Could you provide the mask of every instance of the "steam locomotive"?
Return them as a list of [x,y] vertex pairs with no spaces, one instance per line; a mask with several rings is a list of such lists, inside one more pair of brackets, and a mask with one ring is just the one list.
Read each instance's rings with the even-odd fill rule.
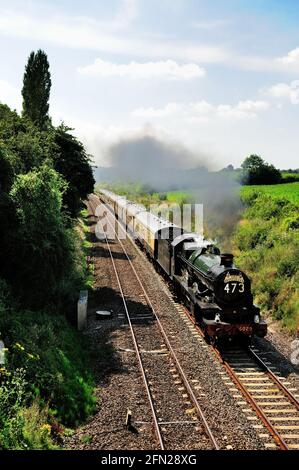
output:
[[219,249],[212,241],[201,238],[198,234],[184,231],[182,228],[147,211],[145,207],[134,203],[107,190],[100,190],[100,199],[113,210],[116,217],[146,251],[157,267],[170,281],[176,293],[183,299],[189,310],[201,327],[208,342],[216,343],[223,339],[241,338],[249,340],[255,335],[263,338],[267,333],[267,324],[262,320],[259,307],[254,306],[250,280],[246,275],[234,265],[232,254],[221,254]]

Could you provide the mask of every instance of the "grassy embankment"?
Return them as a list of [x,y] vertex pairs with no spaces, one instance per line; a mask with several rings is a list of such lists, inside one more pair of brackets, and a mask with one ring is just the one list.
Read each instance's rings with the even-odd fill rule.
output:
[[92,273],[86,262],[87,251],[90,247],[85,235],[84,213],[80,218],[81,202],[94,189],[91,162],[82,144],[71,134],[66,126],[54,127],[47,118],[47,125],[40,125],[26,117],[21,117],[7,106],[0,103],[0,450],[27,449],[46,449],[59,446],[68,427],[75,426],[89,416],[94,409],[95,404],[91,358],[85,341],[73,326],[79,291],[90,287]]
[[[50,313],[42,310],[37,312],[23,309],[11,296],[7,284],[0,280],[0,334],[5,343],[6,362],[1,366],[0,375],[0,449],[56,449],[65,433],[72,432],[67,428],[75,426],[88,417],[94,411],[95,401],[93,393],[93,377],[90,358],[92,352],[84,339],[66,319],[62,312]],[[88,229],[84,222],[85,214],[82,210],[82,218],[78,221],[75,239],[76,243],[77,269],[81,279],[79,284],[82,289],[92,288],[92,265],[88,267],[85,260],[91,246],[84,236]]]
[[288,330],[295,332],[299,325],[299,187],[299,183],[294,183],[256,187],[242,187],[241,196],[246,208],[235,232],[234,243],[236,248],[237,260],[238,265],[248,273],[252,279],[256,302],[265,310],[270,312],[275,319],[279,319]]
[[[299,182],[265,186],[243,186],[240,190],[240,195],[243,205],[240,219],[235,228],[232,238],[233,250],[236,256],[236,264],[251,277],[256,303],[261,306],[264,312],[269,312],[273,318],[281,320],[282,324],[290,331],[296,331],[299,325]],[[192,196],[192,191],[176,191],[161,194],[157,193],[149,194],[139,188],[130,187],[114,188],[123,194],[146,205],[159,202],[180,203],[188,202]]]

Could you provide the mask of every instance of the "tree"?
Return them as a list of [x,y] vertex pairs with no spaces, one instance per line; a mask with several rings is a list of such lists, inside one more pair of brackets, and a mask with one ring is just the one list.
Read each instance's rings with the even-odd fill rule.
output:
[[7,155],[9,155],[11,163],[13,166],[15,174],[24,173],[28,172],[42,165],[47,161],[52,160],[53,156],[57,151],[57,147],[54,141],[55,129],[50,125],[46,131],[38,129],[32,122],[18,116],[15,112],[10,110],[7,106],[0,104],[0,146],[4,145]]
[[253,185],[268,184],[276,184],[281,182],[282,176],[280,171],[274,167],[274,165],[266,163],[259,155],[254,154],[247,157],[244,161],[241,166],[242,169],[241,180],[243,184]]
[[86,153],[83,144],[78,140],[69,132],[71,129],[62,124],[56,129],[55,142],[58,148],[57,156],[54,159],[54,167],[57,172],[61,174],[68,184],[68,187],[64,194],[63,201],[67,210],[72,217],[76,217],[81,209],[82,202],[93,190],[95,182],[89,156]]
[[35,308],[41,307],[52,302],[58,304],[59,286],[74,273],[74,250],[72,232],[65,227],[64,218],[61,212],[62,202],[62,195],[66,188],[66,184],[58,173],[53,169],[45,165],[39,169],[17,177],[10,192],[10,197],[15,209],[16,219],[14,231],[11,235],[10,259],[11,269],[3,277],[9,280],[15,291],[22,299],[23,304]]
[[7,192],[9,191],[14,179],[14,171],[12,163],[5,148],[0,145],[0,191]]
[[51,85],[51,78],[49,68],[49,64],[46,53],[39,49],[36,53],[32,51],[28,59],[24,74],[22,94],[23,98],[23,116],[26,117],[41,129],[46,128],[49,121],[49,117],[48,113],[49,109],[49,101]]

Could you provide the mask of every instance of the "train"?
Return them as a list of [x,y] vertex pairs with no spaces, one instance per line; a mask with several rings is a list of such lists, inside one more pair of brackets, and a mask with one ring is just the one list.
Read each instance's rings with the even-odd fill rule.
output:
[[214,242],[182,228],[146,210],[146,208],[112,192],[104,189],[99,191],[99,196],[102,202],[113,212],[115,216],[127,231],[146,252],[158,270],[167,278],[177,296],[182,299],[191,314],[199,325],[208,343],[213,344],[238,339],[250,342],[254,336],[265,337],[267,333],[267,323],[263,320],[259,308],[254,304],[251,288],[251,282],[247,275],[234,264],[234,256],[229,253],[221,253],[219,249]]

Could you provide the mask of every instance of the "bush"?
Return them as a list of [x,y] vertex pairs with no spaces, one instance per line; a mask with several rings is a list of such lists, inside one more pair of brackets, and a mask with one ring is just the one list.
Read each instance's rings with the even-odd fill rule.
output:
[[46,408],[42,409],[36,401],[26,408],[26,389],[25,372],[21,369],[16,369],[13,373],[1,380],[0,385],[0,450],[13,449],[17,450],[24,449],[52,449],[56,448],[51,437],[51,426],[49,423],[49,417]]
[[299,276],[298,272],[299,258],[299,241],[298,206],[284,199],[272,198],[268,195],[260,194],[250,198],[250,204],[244,214],[244,218],[240,223],[235,235],[235,242],[240,252],[237,262],[239,266],[251,275],[253,282],[253,289],[256,301],[262,307],[270,311],[275,318],[280,319],[285,326],[294,331],[299,326],[299,311],[297,307],[299,303]]
[[242,184],[252,185],[275,184],[280,183],[282,179],[281,172],[272,165],[265,162],[260,156],[256,155],[251,155],[245,159],[241,166],[242,167],[241,180]]
[[13,269],[6,275],[14,286],[15,291],[21,296],[23,303],[31,307],[40,308],[50,303],[57,303],[59,293],[58,286],[75,271],[75,257],[74,234],[72,230],[65,227],[64,220],[61,213],[62,201],[62,193],[66,185],[60,176],[51,168],[44,166],[37,171],[33,171],[25,175],[19,175],[14,183],[10,194],[15,208],[17,219],[17,224],[11,237],[15,242],[11,248],[11,255],[14,260]]
[[87,349],[81,336],[69,325],[64,317],[56,315],[48,315],[42,312],[19,311],[12,314],[8,312],[0,314],[0,329],[5,345],[8,349],[7,355],[8,359],[7,368],[12,371],[21,368],[25,373],[27,397],[39,399],[45,405],[49,405],[51,413],[60,421],[69,426],[76,425],[90,415],[94,409],[95,401],[93,394],[93,383],[91,370],[89,366]]

